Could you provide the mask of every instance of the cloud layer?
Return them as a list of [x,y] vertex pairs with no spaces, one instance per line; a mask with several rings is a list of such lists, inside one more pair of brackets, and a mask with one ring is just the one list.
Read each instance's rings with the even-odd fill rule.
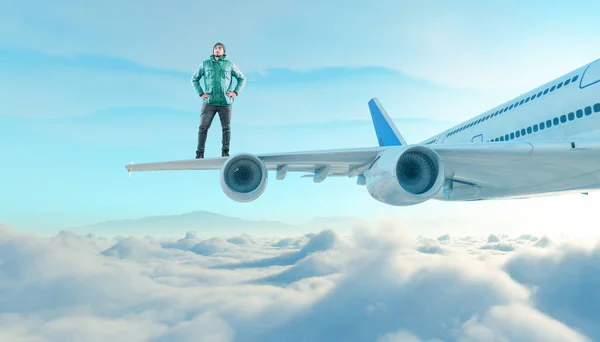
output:
[[394,228],[356,230],[352,236],[343,236],[332,230],[286,239],[247,236],[200,238],[192,231],[181,238],[163,239],[131,237],[108,238],[64,232],[51,237],[25,234],[0,226],[0,340],[21,341],[279,341],[449,341],[586,341],[600,339],[600,331],[594,323],[600,318],[597,309],[600,297],[595,289],[600,281],[599,250],[531,236],[512,238],[503,235],[475,238],[405,236]]

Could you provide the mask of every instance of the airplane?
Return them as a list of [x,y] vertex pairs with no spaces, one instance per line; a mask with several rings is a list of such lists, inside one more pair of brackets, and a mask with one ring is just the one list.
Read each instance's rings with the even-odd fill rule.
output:
[[275,171],[277,180],[283,180],[289,172],[304,172],[303,177],[312,177],[314,182],[319,183],[330,177],[355,177],[358,185],[365,186],[369,194],[377,201],[394,206],[407,206],[419,204],[429,200],[452,201],[468,201],[516,199],[576,193],[587,194],[600,188],[600,58],[574,70],[418,143],[407,143],[377,98],[372,98],[367,102],[379,146],[359,148],[263,154],[241,153],[226,157],[131,164],[124,166],[130,172],[170,170],[220,170],[222,191],[231,199],[240,202],[250,202],[262,195],[267,185],[268,171]]

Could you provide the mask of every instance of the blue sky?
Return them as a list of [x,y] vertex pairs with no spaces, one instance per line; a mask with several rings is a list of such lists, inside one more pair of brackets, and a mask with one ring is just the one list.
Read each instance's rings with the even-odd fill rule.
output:
[[[563,209],[583,219],[599,202],[593,197],[574,196],[515,202],[464,204],[428,203],[417,207],[393,208],[371,200],[365,188],[356,186],[353,179],[329,179],[319,185],[291,174],[283,183],[271,178],[266,192],[259,200],[246,204],[231,202],[221,191],[218,172],[187,172],[136,174],[130,180],[124,168],[125,163],[193,158],[199,121],[200,102],[189,81],[197,65],[208,56],[215,41],[223,41],[231,58],[249,79],[233,109],[232,152],[272,152],[371,146],[376,143],[367,107],[367,100],[377,95],[409,142],[419,141],[529,89],[600,57],[600,46],[595,43],[600,26],[596,18],[600,5],[591,1],[551,3],[541,1],[489,3],[473,1],[440,2],[392,1],[328,3],[309,1],[292,4],[274,1],[251,2],[233,1],[208,5],[192,1],[164,2],[82,2],[65,4],[36,1],[3,2],[0,18],[0,87],[4,96],[0,102],[0,157],[3,162],[0,219],[17,227],[45,230],[105,220],[205,210],[243,218],[294,221],[320,216],[384,217],[421,224],[420,228],[453,225],[467,231],[490,225],[479,220],[494,218],[493,229],[500,230],[521,224],[561,225],[557,218],[536,219],[549,210]],[[207,157],[219,154],[221,127],[216,118],[208,134]],[[510,221],[505,211],[522,211],[526,218]],[[282,209],[285,202],[292,210]]]

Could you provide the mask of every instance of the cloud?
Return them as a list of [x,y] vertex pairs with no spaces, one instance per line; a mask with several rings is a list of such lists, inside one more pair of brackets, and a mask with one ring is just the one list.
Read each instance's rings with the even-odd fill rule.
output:
[[292,265],[303,259],[313,253],[330,250],[344,243],[339,235],[332,230],[325,230],[320,233],[311,237],[308,241],[300,250],[286,253],[270,258],[244,262],[236,264],[221,265],[215,268],[228,268],[232,269],[241,268],[250,268],[276,266],[287,266]]
[[[586,247],[568,244],[550,248],[531,250],[513,256],[506,264],[506,270],[515,280],[533,289],[532,294],[532,300],[541,311],[597,339],[600,338],[600,328],[597,324],[600,319],[600,295],[598,291],[600,283],[600,246]],[[538,242],[535,247],[539,247]]]
[[508,243],[496,243],[494,244],[488,244],[484,246],[481,247],[481,249],[497,250],[498,251],[509,252],[514,250],[514,246]]
[[[375,341],[584,341],[600,338],[600,334],[595,325],[599,318],[596,312],[598,269],[597,250],[559,244],[540,249],[529,238],[520,247],[489,259],[480,256],[493,255],[494,251],[482,249],[488,238],[415,238],[391,226],[379,230],[369,227],[357,228],[351,235],[343,236],[332,230],[285,239],[243,235],[229,238],[201,237],[191,231],[182,238],[125,237],[113,239],[63,232],[53,237],[21,233],[6,227],[0,230],[0,334],[1,340],[88,341],[280,341],[370,340]],[[501,243],[515,243],[520,239],[497,235]],[[443,249],[444,254],[421,252],[433,247]],[[197,253],[197,245],[207,248],[211,253]],[[220,265],[246,265],[234,269]],[[481,254],[471,255],[467,250],[477,250]]]

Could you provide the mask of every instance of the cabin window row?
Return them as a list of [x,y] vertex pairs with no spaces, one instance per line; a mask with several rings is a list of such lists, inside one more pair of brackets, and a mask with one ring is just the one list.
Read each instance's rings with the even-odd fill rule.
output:
[[576,82],[580,75],[577,75],[572,78],[570,78],[544,90],[530,96],[517,101],[513,104],[497,111],[495,113],[491,113],[484,117],[463,126],[448,133],[447,136],[451,136],[471,127],[505,112],[509,111],[517,107],[542,96],[559,89],[572,83]]
[[553,126],[555,126],[566,123],[568,121],[574,121],[575,119],[579,119],[585,116],[589,116],[593,113],[600,113],[600,103],[596,103],[595,105],[586,107],[573,112],[549,119],[544,122],[518,130],[487,141],[490,142],[506,141],[514,139],[546,129],[548,129]]

